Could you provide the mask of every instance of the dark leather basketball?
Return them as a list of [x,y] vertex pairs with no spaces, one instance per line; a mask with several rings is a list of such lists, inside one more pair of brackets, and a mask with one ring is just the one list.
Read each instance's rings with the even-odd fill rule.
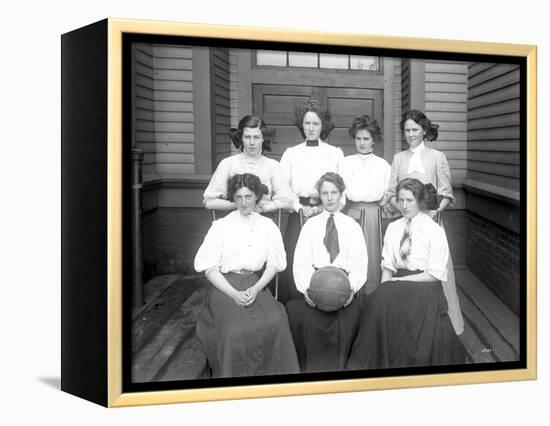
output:
[[343,307],[345,303],[349,298],[351,293],[351,289],[349,280],[346,274],[342,269],[332,266],[328,266],[317,269],[312,276],[310,283],[310,287],[307,292],[310,298],[320,310],[328,312],[337,310]]

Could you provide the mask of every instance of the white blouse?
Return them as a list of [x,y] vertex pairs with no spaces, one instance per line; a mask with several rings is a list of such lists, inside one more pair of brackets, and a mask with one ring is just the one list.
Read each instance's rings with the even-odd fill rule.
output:
[[257,213],[253,213],[248,216],[242,216],[240,212],[236,210],[213,223],[196,255],[194,265],[196,271],[201,272],[216,269],[223,273],[244,269],[252,271],[259,271],[265,263],[269,266],[273,266],[279,272],[286,268],[286,256],[280,231],[272,220]]
[[437,224],[430,216],[420,211],[411,221],[410,231],[411,237],[411,252],[406,265],[403,261],[399,253],[400,245],[406,224],[408,218],[401,218],[389,224],[384,239],[384,243],[382,251],[382,267],[395,272],[399,269],[418,270],[425,271],[439,280],[443,281],[447,281],[447,264],[449,257],[449,249],[445,233],[442,227]]
[[263,197],[263,201],[273,200],[278,208],[290,208],[294,202],[295,196],[285,183],[281,171],[280,164],[275,160],[266,157],[262,155],[258,159],[252,160],[248,159],[243,152],[223,159],[218,166],[212,176],[203,196],[204,200],[221,198],[227,200],[227,184],[229,179],[236,174],[247,173],[253,174],[259,177],[261,182],[268,187],[269,193]]
[[[310,281],[315,269],[330,265],[330,256],[323,242],[326,231],[326,224],[330,214],[324,210],[322,213],[307,220],[302,229],[296,246],[293,267],[293,272],[297,290],[304,294],[310,285]],[[351,287],[355,293],[366,283],[368,264],[368,258],[366,245],[362,230],[358,223],[350,217],[337,211],[334,215],[334,220],[338,233],[338,240],[340,251],[338,255],[334,260],[332,265],[347,271]]]
[[355,154],[344,158],[340,174],[343,178],[346,186],[345,194],[347,199],[356,202],[376,202],[381,200],[384,196],[388,188],[391,171],[391,167],[385,159],[379,157],[374,154],[365,155]]
[[[314,197],[318,199],[319,195],[314,185],[325,172],[334,172],[339,173],[344,156],[341,148],[333,146],[319,140],[319,145],[315,147],[309,146],[304,142],[292,147],[286,149],[282,156],[280,164],[285,182],[298,197]],[[298,206],[294,205],[294,209],[298,210]],[[294,203],[298,203],[297,199]]]
[[410,175],[416,172],[425,175],[426,172],[422,163],[422,155],[421,155],[425,148],[425,144],[423,140],[417,147],[410,147],[409,149],[413,154],[409,163],[407,174]]

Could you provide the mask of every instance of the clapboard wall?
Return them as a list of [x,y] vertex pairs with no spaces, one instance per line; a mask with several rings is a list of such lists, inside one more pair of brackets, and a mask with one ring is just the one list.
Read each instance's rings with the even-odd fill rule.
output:
[[473,63],[469,65],[468,94],[468,176],[473,180],[482,181],[503,188],[519,190],[520,136],[520,102],[519,67],[514,65],[483,63]]
[[132,53],[135,60],[135,67],[133,75],[134,91],[133,133],[135,138],[135,146],[143,151],[144,155],[142,166],[144,175],[153,175],[156,173],[155,158],[156,153],[154,127],[155,120],[154,71],[154,61],[152,44],[134,44]]
[[468,63],[441,61],[425,61],[425,113],[430,120],[439,125],[439,136],[436,142],[430,145],[446,154],[451,171],[453,184],[460,185],[466,176],[467,168],[467,117]]
[[184,46],[153,45],[155,77],[155,138],[157,149],[156,159],[157,171],[160,175],[171,174],[194,174],[194,132],[192,62],[192,48]]
[[213,120],[213,135],[215,142],[215,166],[217,166],[221,160],[231,154],[231,142],[227,135],[227,131],[231,124],[230,71],[230,66],[229,49],[225,48],[213,48],[212,51],[212,106],[214,110],[212,114]]
[[180,46],[145,44],[135,44],[134,51],[136,60],[134,73],[135,83],[134,101],[135,105],[134,128],[135,146],[144,151],[143,173],[145,181],[156,177],[177,174],[195,174],[193,86],[192,75],[192,49],[187,46]]

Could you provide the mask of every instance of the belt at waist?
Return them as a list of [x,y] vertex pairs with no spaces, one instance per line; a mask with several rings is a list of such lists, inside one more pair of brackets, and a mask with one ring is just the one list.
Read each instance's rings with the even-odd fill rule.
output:
[[319,198],[311,197],[299,197],[300,204],[301,204],[304,206],[314,206],[320,204],[320,202]]
[[237,270],[233,270],[229,272],[238,274],[242,275],[250,275],[255,273],[257,271],[253,271],[244,269],[241,269]]

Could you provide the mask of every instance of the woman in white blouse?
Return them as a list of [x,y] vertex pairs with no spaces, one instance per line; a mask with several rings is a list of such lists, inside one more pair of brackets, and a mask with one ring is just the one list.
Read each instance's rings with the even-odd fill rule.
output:
[[364,302],[364,296],[371,293],[378,287],[381,278],[380,257],[381,248],[380,243],[380,230],[379,211],[385,200],[385,194],[388,188],[391,171],[391,167],[386,160],[375,155],[373,151],[375,144],[382,140],[380,128],[377,122],[367,115],[362,115],[354,119],[348,133],[354,140],[357,151],[357,154],[345,157],[342,164],[341,173],[346,186],[346,204],[345,213],[358,221],[363,213],[364,219],[362,226],[368,251],[369,267],[366,284],[359,295]]
[[279,163],[275,160],[263,156],[263,151],[271,151],[270,145],[271,141],[271,132],[261,117],[252,115],[246,115],[240,121],[237,129],[230,129],[228,135],[236,148],[241,149],[241,153],[223,159],[214,172],[208,186],[205,191],[203,203],[207,209],[226,210],[235,210],[235,203],[228,198],[227,183],[229,178],[239,173],[250,173],[259,177],[262,183],[267,186],[268,191],[256,205],[255,210],[260,213],[267,212],[282,208],[291,208],[295,198],[283,180]]
[[[399,214],[399,207],[397,202],[395,189],[400,181],[406,178],[415,178],[425,184],[431,183],[437,189],[437,195],[430,206],[425,206],[434,218],[436,213],[444,211],[447,207],[455,202],[451,182],[451,174],[447,159],[444,153],[430,147],[426,146],[426,142],[437,141],[439,125],[435,124],[422,112],[418,110],[411,110],[403,114],[400,125],[406,140],[409,145],[409,149],[396,154],[393,159],[389,187],[385,197],[388,201],[386,206],[394,209],[394,213]],[[464,323],[457,294],[453,264],[450,255],[447,267],[447,277],[443,285],[449,308],[449,312],[456,334],[460,335],[464,330]]]
[[454,364],[463,364],[465,360],[465,350],[454,330],[448,312],[447,301],[443,292],[442,281],[446,280],[449,250],[444,230],[425,212],[435,197],[435,189],[432,184],[425,185],[418,180],[408,178],[400,182],[396,188],[397,200],[403,218],[389,224],[385,235],[382,256],[382,284],[366,301],[358,332],[347,365],[349,369],[371,369]]
[[[287,315],[284,306],[276,301],[266,286],[277,272],[286,269],[286,258],[280,231],[272,220],[255,212],[256,203],[267,190],[256,175],[246,173],[233,176],[228,183],[228,199],[235,203],[237,210],[213,223],[196,255],[195,268],[197,272],[205,272],[208,280],[212,285],[196,326],[197,335],[206,353],[213,377],[227,377],[298,373],[299,369],[297,357],[289,327]],[[264,272],[259,275],[265,264]]]
[[[338,371],[343,369],[356,334],[361,311],[359,304],[354,301],[354,296],[365,283],[368,266],[367,248],[360,227],[354,219],[340,212],[340,202],[345,186],[342,178],[336,173],[330,172],[325,174],[319,179],[317,186],[323,208],[322,212],[309,220],[304,224],[296,246],[293,269],[296,286],[302,297],[287,303],[288,316],[302,372]],[[313,273],[318,269],[329,265],[342,269],[347,273],[352,292],[344,307],[333,312],[325,312],[317,308],[309,296],[308,291]],[[327,240],[329,233],[336,240],[333,247]],[[334,226],[337,232],[329,231],[329,226]]]
[[300,296],[296,291],[292,271],[292,264],[294,257],[294,251],[300,231],[300,221],[299,214],[301,210],[305,219],[315,216],[323,210],[316,185],[319,178],[326,172],[334,172],[338,173],[344,156],[341,148],[333,146],[325,142],[326,139],[335,126],[331,119],[331,113],[316,100],[311,100],[297,105],[295,111],[295,124],[305,140],[285,150],[281,159],[281,169],[286,185],[290,188],[293,195],[292,213],[288,217],[284,238],[288,267],[280,282],[279,293],[279,299],[284,303]]

